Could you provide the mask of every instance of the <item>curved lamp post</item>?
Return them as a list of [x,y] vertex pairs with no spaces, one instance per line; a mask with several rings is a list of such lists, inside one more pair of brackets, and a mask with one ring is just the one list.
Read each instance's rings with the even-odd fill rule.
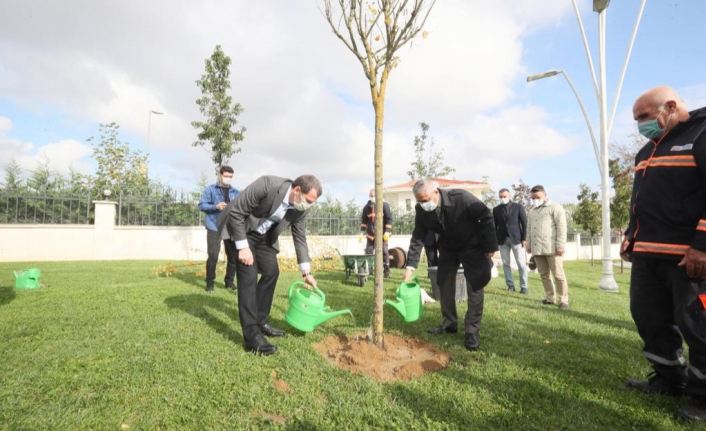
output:
[[610,194],[609,161],[608,142],[616,109],[629,59],[646,1],[642,0],[638,16],[636,20],[617,89],[610,121],[608,121],[605,72],[605,12],[611,0],[593,0],[593,11],[598,13],[599,59],[599,81],[597,81],[593,64],[585,33],[577,5],[576,0],[572,1],[583,40],[585,49],[599,108],[599,125],[600,147],[598,145],[592,124],[576,89],[566,73],[561,70],[554,70],[526,77],[528,82],[561,74],[565,77],[573,92],[580,106],[590,133],[601,177],[602,223],[602,277],[599,283],[600,290],[612,292],[618,292],[618,287],[613,274],[613,264],[611,254]]

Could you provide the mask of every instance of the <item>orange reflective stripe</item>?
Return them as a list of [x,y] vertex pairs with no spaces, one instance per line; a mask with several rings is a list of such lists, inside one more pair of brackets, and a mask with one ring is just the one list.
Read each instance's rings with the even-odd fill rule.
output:
[[689,248],[689,245],[671,244],[656,243],[644,242],[636,242],[633,249],[633,252],[643,252],[663,254],[684,255]]
[[696,167],[695,159],[693,155],[685,155],[681,156],[670,156],[654,157],[647,160],[639,163],[636,170],[644,169],[649,166],[650,167],[666,166],[681,167]]
[[703,308],[706,309],[706,294],[700,294],[698,296],[701,301]]
[[696,229],[700,231],[706,231],[706,220],[702,219],[700,219],[697,225]]

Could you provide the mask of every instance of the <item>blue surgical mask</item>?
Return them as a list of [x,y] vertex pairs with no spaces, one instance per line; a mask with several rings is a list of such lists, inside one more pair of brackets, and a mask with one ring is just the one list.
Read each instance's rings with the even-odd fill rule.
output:
[[665,132],[665,128],[660,127],[657,119],[662,112],[665,107],[662,107],[657,117],[651,120],[643,121],[638,123],[638,130],[640,134],[648,139],[656,140],[662,136]]

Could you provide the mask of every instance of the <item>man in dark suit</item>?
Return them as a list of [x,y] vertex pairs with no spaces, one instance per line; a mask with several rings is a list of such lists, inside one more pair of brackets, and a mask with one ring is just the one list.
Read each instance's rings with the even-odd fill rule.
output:
[[[293,181],[275,176],[262,176],[244,189],[237,198],[231,201],[218,220],[218,227],[222,237],[235,241],[238,257],[236,269],[238,292],[239,317],[245,341],[245,351],[269,355],[277,352],[277,347],[262,336],[280,337],[285,335],[284,331],[271,327],[268,320],[279,272],[277,257],[279,251],[278,235],[290,225],[297,258],[305,283],[316,286],[316,281],[311,274],[305,227],[305,218],[310,208],[322,194],[322,185],[315,176],[303,175]],[[262,276],[257,279],[258,272]]]
[[501,257],[503,264],[503,269],[508,291],[515,291],[515,288],[511,265],[511,251],[514,256],[518,268],[520,279],[520,294],[528,294],[528,274],[524,249],[526,243],[527,217],[524,207],[520,204],[511,201],[509,190],[504,188],[499,191],[500,204],[493,208],[493,216],[496,230],[496,234]]
[[455,299],[455,284],[458,268],[462,263],[468,291],[468,308],[465,318],[465,335],[464,346],[472,352],[479,348],[479,333],[483,311],[484,293],[483,289],[491,278],[491,256],[498,250],[492,214],[485,204],[471,194],[463,190],[449,189],[439,189],[434,181],[427,179],[417,181],[412,189],[417,202],[414,228],[407,257],[408,266],[403,279],[408,280],[418,265],[425,238],[430,230],[438,234],[439,260],[437,275],[437,283],[440,289],[440,300],[443,319],[440,326],[430,329],[428,333],[437,334],[444,332],[456,333],[458,322]]

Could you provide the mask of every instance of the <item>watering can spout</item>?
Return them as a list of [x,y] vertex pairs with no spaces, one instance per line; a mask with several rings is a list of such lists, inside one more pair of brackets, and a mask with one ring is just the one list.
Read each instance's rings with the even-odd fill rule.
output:
[[393,308],[397,310],[400,315],[404,318],[406,317],[406,308],[404,303],[400,301],[385,300],[385,303],[392,306]]
[[347,314],[351,314],[349,315],[353,316],[352,313],[349,309],[345,309],[341,310],[332,312],[322,312],[321,317],[320,315],[320,320],[317,324],[323,323],[324,322],[332,318],[342,315]]

